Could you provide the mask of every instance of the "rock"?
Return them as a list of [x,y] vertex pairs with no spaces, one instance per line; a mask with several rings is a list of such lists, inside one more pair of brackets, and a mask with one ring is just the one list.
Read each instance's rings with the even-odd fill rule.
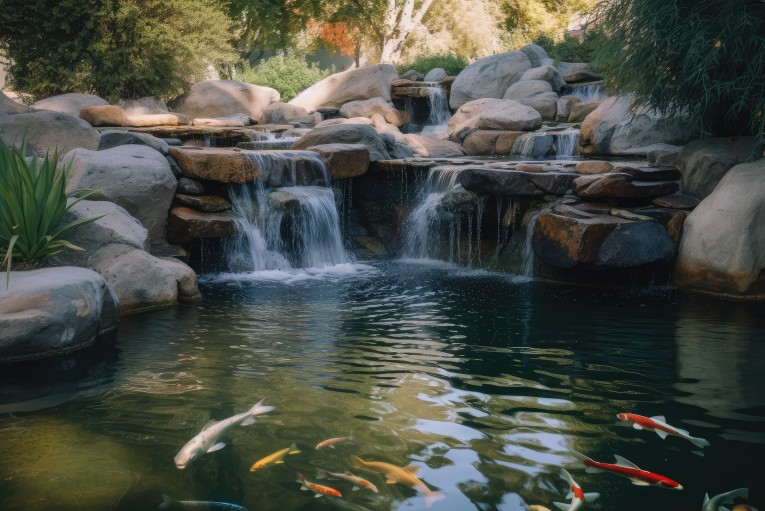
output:
[[385,257],[388,255],[384,245],[380,240],[374,237],[370,236],[359,235],[354,237],[353,239],[357,244],[370,252],[375,256],[381,258]]
[[0,137],[9,145],[20,145],[22,138],[26,140],[27,148],[42,158],[47,154],[53,155],[57,149],[59,156],[77,148],[90,149],[94,150],[98,148],[99,142],[99,133],[83,120],[64,113],[48,111],[38,111],[30,113],[20,113],[12,115],[0,116]]
[[260,119],[266,108],[272,103],[279,101],[280,96],[278,92],[272,88],[255,85],[233,80],[207,80],[193,85],[188,93],[180,99],[173,110],[192,118],[214,118],[223,117],[235,114],[244,114],[253,119]]
[[624,224],[619,224],[606,237],[600,245],[595,262],[596,267],[607,269],[611,268],[616,269],[632,268],[650,264],[670,261],[675,256],[675,248],[667,230],[663,225],[653,221],[638,221]]
[[700,202],[698,199],[684,195],[678,194],[674,194],[656,198],[651,203],[663,208],[680,209],[688,209],[686,210],[694,209]]
[[407,145],[399,143],[395,143],[393,149],[388,151],[392,159],[404,159],[414,157],[414,153],[412,149]]
[[101,106],[110,104],[106,100],[96,95],[77,93],[68,93],[51,97],[38,101],[32,104],[32,108],[40,110],[49,110],[68,114],[75,117],[79,117],[81,109],[96,106]]
[[119,244],[143,250],[149,250],[149,235],[147,230],[138,220],[133,217],[122,207],[112,202],[84,200],[71,207],[62,219],[62,223],[66,223],[89,217],[102,216],[98,220],[81,225],[68,232],[66,239],[85,251],[65,251],[55,257],[53,261],[56,265],[89,267],[89,258],[96,252],[107,245]]
[[98,251],[91,259],[94,270],[101,274],[118,298],[121,306],[121,313],[125,315],[175,304],[180,300],[198,299],[199,293],[196,275],[187,265],[174,258],[157,258],[144,251],[121,245],[109,245]]
[[99,142],[98,150],[105,150],[119,146],[132,144],[148,146],[165,155],[169,155],[169,147],[166,141],[154,136],[148,134],[124,131],[102,131]]
[[340,109],[340,115],[345,118],[365,117],[370,118],[375,114],[382,115],[387,122],[396,126],[402,126],[410,122],[409,115],[407,112],[398,110],[389,102],[381,97],[377,97],[365,100],[352,101],[344,104]]
[[291,104],[279,102],[274,102],[267,106],[264,110],[259,122],[261,124],[290,124],[293,119],[307,115],[309,114],[305,109]]
[[108,105],[92,106],[81,109],[79,116],[93,127],[118,127],[126,125],[126,115],[123,109],[117,106]]
[[[477,155],[492,155],[497,154],[496,147],[496,142],[500,135],[508,132],[496,130],[477,130],[468,134],[464,139],[462,143],[465,154],[472,156]],[[510,132],[513,133],[525,133],[523,132]]]
[[174,176],[176,179],[180,179],[182,176],[182,172],[180,168],[172,157],[168,155],[165,156],[165,157],[169,164],[172,172]]
[[556,121],[561,122],[566,121],[570,118],[571,110],[574,105],[582,102],[581,98],[577,96],[569,95],[565,95],[560,97],[557,101],[556,108]]
[[100,336],[116,330],[120,306],[117,298],[100,275],[88,269],[73,267],[59,267],[20,272],[11,272],[10,287],[7,291],[4,283],[0,290],[0,363],[9,363],[63,355],[90,345]]
[[471,214],[475,212],[478,205],[479,195],[473,191],[469,191],[458,185],[450,189],[442,195],[437,206],[437,209],[441,215],[448,214],[452,215]]
[[495,154],[500,155],[511,155],[516,140],[526,133],[522,131],[500,131],[495,143]]
[[326,126],[318,127],[313,130],[294,143],[292,149],[305,149],[312,146],[335,143],[350,144],[360,144],[366,147],[369,153],[369,157],[370,161],[386,160],[390,159],[390,155],[384,143],[374,128],[370,126],[354,124],[341,124],[343,125]]
[[535,173],[512,170],[495,169],[483,167],[470,167],[460,172],[459,181],[463,188],[484,195],[511,195],[540,197],[548,194],[563,195],[571,186],[572,181],[577,178],[577,174],[564,172],[549,172]]
[[[679,121],[666,118],[656,111],[642,108],[634,108],[629,97],[623,96],[614,96],[603,101],[582,123],[579,143],[580,153],[584,155],[602,154],[621,155],[644,155],[652,149],[653,144],[684,144],[695,134],[693,129]],[[583,105],[579,103],[574,109]]]
[[544,64],[549,58],[548,54],[546,52],[541,46],[534,44],[527,44],[520,49],[528,58],[531,64],[531,67],[534,68],[538,67]]
[[677,156],[678,166],[683,177],[682,185],[684,193],[702,200],[710,195],[727,171],[735,165],[744,162],[753,153],[752,137],[732,137],[730,138],[711,138],[694,140],[684,146]]
[[465,152],[462,146],[453,142],[430,136],[415,134],[407,134],[405,137],[406,144],[410,147],[415,155],[421,157],[439,157],[443,158],[464,156]]
[[555,92],[548,92],[518,99],[518,102],[524,105],[532,107],[541,115],[542,119],[551,121],[555,120],[557,113],[557,102],[559,98]]
[[538,129],[542,124],[541,115],[535,110],[516,101],[501,99],[480,99],[463,104],[451,118],[448,124],[448,130],[450,141],[462,141],[469,132],[478,129],[486,129],[520,131]]
[[[405,143],[405,137],[401,132],[398,127],[386,121],[382,115],[376,113],[371,116],[372,125],[386,144],[389,151],[391,151],[396,143]],[[392,143],[385,140],[389,137],[392,137]]]
[[165,238],[168,211],[176,190],[177,182],[165,157],[159,152],[147,146],[139,145],[124,145],[100,151],[92,151],[80,149],[68,153],[65,158],[72,161],[72,165],[67,183],[67,191],[77,188],[93,189],[98,191],[97,195],[90,196],[91,200],[109,200],[123,207],[147,228],[152,244],[161,243]]
[[230,210],[232,206],[227,200],[221,197],[212,195],[193,195],[175,194],[175,202],[183,206],[187,206],[205,213],[215,213]]
[[633,182],[630,175],[613,173],[580,177],[573,181],[574,191],[581,197],[599,198],[638,199],[651,199],[676,192],[680,188],[676,182]]
[[588,101],[579,101],[571,104],[570,112],[567,118],[568,122],[582,122],[594,111],[600,106],[601,102],[600,100],[590,100]]
[[371,126],[375,123],[369,118],[363,117],[347,118],[337,118],[327,119],[320,122],[314,128],[322,128],[328,126],[333,126],[351,124],[364,125]]
[[243,127],[251,125],[256,123],[247,115],[245,114],[232,114],[227,116],[212,118],[196,118],[190,123],[194,126],[206,126],[229,127]]
[[593,71],[587,63],[577,63],[557,62],[553,64],[561,74],[564,80],[568,83],[578,83],[585,82],[600,81],[602,78]]
[[678,180],[682,177],[679,171],[676,167],[653,167],[616,165],[613,169],[613,172],[627,174],[633,177],[634,180],[647,181],[669,181]]
[[311,113],[321,106],[328,106],[339,108],[344,104],[353,101],[381,97],[385,100],[391,99],[390,92],[392,82],[398,78],[395,67],[388,64],[380,64],[380,65],[357,68],[334,74],[322,80],[305,90],[288,102],[290,104],[301,107]]
[[365,146],[358,144],[345,144],[336,143],[332,144],[324,144],[307,147],[306,150],[318,153],[322,158],[330,173],[331,179],[346,179],[362,175],[367,172],[369,165],[369,152]]
[[668,146],[657,149],[648,152],[647,157],[648,164],[653,167],[677,167],[679,164],[678,156],[682,148],[681,146],[674,146],[666,145]]
[[587,161],[582,161],[576,164],[575,171],[579,174],[601,174],[609,172],[614,168],[612,164],[608,162],[604,161],[599,161],[585,160]]
[[540,159],[546,157],[552,153],[554,145],[554,138],[552,134],[533,132],[531,133],[526,133],[516,139],[512,149],[512,154],[521,155],[528,158]]
[[443,68],[432,68],[424,77],[422,81],[432,83],[436,83],[440,82],[449,75],[446,72]]
[[765,298],[765,231],[762,227],[765,221],[765,157],[753,162],[736,165],[728,171],[710,195],[705,198],[687,218],[683,228],[674,275],[677,286],[694,289],[752,297]]
[[420,82],[424,80],[425,75],[422,73],[413,69],[410,69],[401,75],[400,79],[405,80],[416,82]]
[[490,98],[497,99],[502,98],[506,90],[513,84],[519,80],[523,73],[532,67],[528,56],[520,51],[512,51],[491,56],[478,60],[462,70],[452,84],[450,96],[450,106],[454,111],[469,102],[484,98]]
[[24,113],[29,113],[35,110],[23,104],[17,102],[10,98],[0,89],[0,116],[11,114]]
[[525,80],[523,81],[519,81],[511,85],[506,91],[503,96],[503,99],[509,99],[516,100],[540,94],[552,92],[552,87],[547,81],[541,80]]
[[189,125],[190,123],[188,118],[184,115],[175,113],[158,114],[128,115],[126,112],[123,126],[130,127],[145,127],[168,126],[176,126]]
[[402,88],[417,87],[422,87],[423,84],[415,80],[400,78],[391,82],[391,87],[395,88],[404,87]]
[[226,211],[214,213],[206,213],[197,211],[188,207],[180,206],[171,209],[169,218],[168,233],[168,239],[169,243],[183,244],[199,238],[230,238],[237,235],[236,219],[231,211]]
[[121,107],[128,116],[142,115],[166,114],[170,112],[163,101],[156,97],[143,97],[143,98],[128,100],[121,100],[117,102],[117,106]]
[[551,91],[558,92],[564,87],[566,86],[566,83],[558,70],[552,65],[547,64],[539,67],[534,67],[528,70],[520,77],[519,82],[524,81],[531,81],[540,80],[548,82],[551,87]]
[[181,177],[178,182],[176,193],[180,194],[195,195],[200,195],[204,194],[205,190],[203,183],[197,180],[185,177]]

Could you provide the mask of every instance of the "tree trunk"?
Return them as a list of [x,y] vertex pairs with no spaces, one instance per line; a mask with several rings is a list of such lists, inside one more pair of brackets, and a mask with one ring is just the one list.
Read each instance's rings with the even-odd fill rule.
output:
[[413,30],[419,26],[423,17],[430,7],[434,0],[423,0],[419,8],[415,12],[414,8],[415,0],[406,0],[401,8],[397,10],[395,4],[395,0],[388,0],[388,4],[386,10],[384,19],[385,29],[385,38],[382,45],[380,58],[381,62],[392,63],[396,63],[400,60],[406,38],[410,35]]

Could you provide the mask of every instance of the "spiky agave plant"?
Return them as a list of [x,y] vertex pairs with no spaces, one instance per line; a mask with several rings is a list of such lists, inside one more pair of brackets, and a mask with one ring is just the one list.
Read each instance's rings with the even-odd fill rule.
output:
[[25,158],[27,141],[22,141],[20,147],[8,147],[0,138],[0,254],[5,254],[1,264],[6,266],[6,289],[9,285],[11,265],[14,260],[32,262],[45,260],[58,254],[67,249],[79,251],[85,250],[61,238],[65,233],[74,227],[96,220],[101,216],[84,218],[61,224],[62,217],[73,206],[91,194],[92,190],[79,189],[66,192],[65,187],[72,162],[65,164],[57,171],[59,158],[57,151],[52,156]]

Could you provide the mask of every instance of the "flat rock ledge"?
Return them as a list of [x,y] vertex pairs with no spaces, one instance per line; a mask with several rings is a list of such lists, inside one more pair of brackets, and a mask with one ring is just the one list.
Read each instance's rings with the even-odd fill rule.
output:
[[27,271],[11,271],[10,286],[7,290],[4,281],[0,287],[0,365],[58,356],[87,347],[95,342],[99,337],[115,330],[120,310],[119,301],[102,276],[92,270],[75,267],[58,267]]

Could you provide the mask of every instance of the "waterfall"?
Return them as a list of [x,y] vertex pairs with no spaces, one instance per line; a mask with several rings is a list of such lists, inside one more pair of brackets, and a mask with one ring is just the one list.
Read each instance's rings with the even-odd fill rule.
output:
[[451,112],[446,93],[441,86],[436,85],[428,88],[429,116],[422,130],[422,134],[440,137],[446,137],[448,122],[451,116]]
[[585,101],[597,100],[600,101],[608,97],[607,93],[603,90],[602,83],[591,83],[593,84],[579,85],[572,85],[565,88],[560,95],[573,95],[578,97]]
[[570,129],[556,133],[554,137],[555,141],[555,151],[556,157],[567,157],[578,156],[578,150],[577,146],[580,135],[580,131],[577,129]]
[[511,154],[529,158],[542,158],[546,156],[552,151],[553,145],[553,136],[546,132],[530,132],[522,135],[515,140],[511,150]]
[[539,212],[533,213],[529,220],[526,228],[527,230],[522,251],[521,275],[529,278],[533,278],[535,257],[535,253],[533,247],[533,233],[537,219],[545,210],[540,210]]

